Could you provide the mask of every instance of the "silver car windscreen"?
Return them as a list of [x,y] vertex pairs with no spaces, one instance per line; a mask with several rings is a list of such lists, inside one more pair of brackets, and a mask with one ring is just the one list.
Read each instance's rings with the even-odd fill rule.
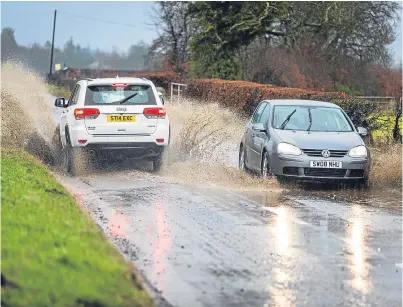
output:
[[352,127],[342,111],[338,108],[309,106],[275,106],[273,113],[273,128],[278,129],[302,131],[331,132],[350,132],[354,131]]

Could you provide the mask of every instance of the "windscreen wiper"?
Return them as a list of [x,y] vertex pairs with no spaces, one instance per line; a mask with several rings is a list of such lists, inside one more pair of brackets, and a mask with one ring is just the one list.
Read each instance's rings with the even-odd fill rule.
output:
[[294,109],[287,117],[281,125],[280,128],[281,129],[283,130],[289,121],[290,119],[297,110],[298,109]]
[[307,129],[308,133],[310,131],[312,124],[312,117],[311,110],[312,109],[308,108],[309,120],[310,123]]
[[138,92],[137,92],[133,94],[128,96],[121,100],[113,102],[111,103],[113,104],[117,103],[122,104],[126,102],[138,94]]

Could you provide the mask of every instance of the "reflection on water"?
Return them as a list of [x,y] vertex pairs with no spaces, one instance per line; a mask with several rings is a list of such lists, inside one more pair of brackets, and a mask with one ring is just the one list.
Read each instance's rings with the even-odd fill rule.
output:
[[169,236],[167,227],[165,222],[164,207],[165,203],[162,198],[158,200],[155,206],[155,220],[156,224],[155,233],[155,239],[153,243],[153,253],[152,276],[152,280],[158,280],[159,289],[163,291],[165,286],[162,281],[158,276],[165,271],[166,267],[166,253],[170,250],[171,246],[171,241]]
[[350,249],[353,254],[349,257],[350,267],[350,272],[352,276],[351,284],[353,288],[365,294],[369,293],[372,289],[372,284],[371,280],[369,276],[369,264],[366,260],[365,245],[365,232],[363,220],[359,217],[361,213],[362,208],[358,206],[354,206],[353,209],[354,215],[358,217],[353,219],[352,223],[352,227],[348,228],[348,236],[350,245]]
[[129,217],[124,215],[121,209],[116,209],[114,215],[110,218],[109,222],[109,226],[110,230],[112,236],[117,237],[126,238],[127,234],[127,230],[129,223]]
[[289,248],[290,240],[289,220],[287,220],[287,212],[288,208],[284,207],[280,207],[276,210],[277,214],[275,226],[273,229],[275,236],[276,250],[278,254],[287,256]]
[[284,306],[291,307],[295,306],[296,297],[292,291],[290,285],[294,280],[294,261],[295,257],[290,256],[291,251],[290,247],[291,243],[291,226],[292,224],[289,218],[290,213],[288,208],[283,206],[276,209],[276,213],[274,227],[271,229],[274,236],[274,245],[276,253],[280,258],[278,261],[279,267],[275,268],[273,272],[274,282],[269,288],[270,298],[270,306],[277,307],[282,307]]
[[402,191],[397,189],[373,189],[365,190],[343,189],[322,189],[317,186],[311,189],[307,189],[307,187],[301,184],[300,189],[296,189],[285,192],[285,194],[292,196],[299,196],[317,198],[323,198],[332,201],[341,201],[346,202],[351,205],[358,205],[372,207],[395,210],[401,213],[402,209],[401,203],[402,195]]

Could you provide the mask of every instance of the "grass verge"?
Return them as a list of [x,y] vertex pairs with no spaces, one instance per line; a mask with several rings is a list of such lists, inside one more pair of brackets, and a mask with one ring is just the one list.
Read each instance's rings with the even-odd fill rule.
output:
[[371,184],[377,188],[386,188],[384,187],[402,189],[402,144],[395,144],[393,145],[386,145],[382,148],[371,148],[373,156],[373,168],[370,177]]
[[68,99],[70,95],[71,91],[67,88],[58,86],[52,84],[48,84],[47,86],[48,88],[48,92],[52,95],[56,97],[62,97],[66,99]]
[[2,225],[1,230],[2,240],[1,253],[2,257],[1,274],[2,295],[1,300],[3,306],[152,306],[151,300],[147,293],[141,288],[124,260],[102,234],[102,232],[79,207],[72,196],[66,191],[40,162],[25,152],[14,150],[2,151],[2,196]]

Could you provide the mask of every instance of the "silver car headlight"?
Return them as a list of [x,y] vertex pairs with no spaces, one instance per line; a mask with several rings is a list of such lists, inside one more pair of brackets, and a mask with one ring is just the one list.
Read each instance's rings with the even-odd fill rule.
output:
[[351,149],[348,154],[350,157],[357,158],[367,157],[367,150],[365,146],[361,145],[359,146],[357,146]]
[[302,154],[301,150],[297,147],[293,145],[286,143],[279,143],[277,148],[277,152],[280,154],[290,155],[294,155],[297,156]]

